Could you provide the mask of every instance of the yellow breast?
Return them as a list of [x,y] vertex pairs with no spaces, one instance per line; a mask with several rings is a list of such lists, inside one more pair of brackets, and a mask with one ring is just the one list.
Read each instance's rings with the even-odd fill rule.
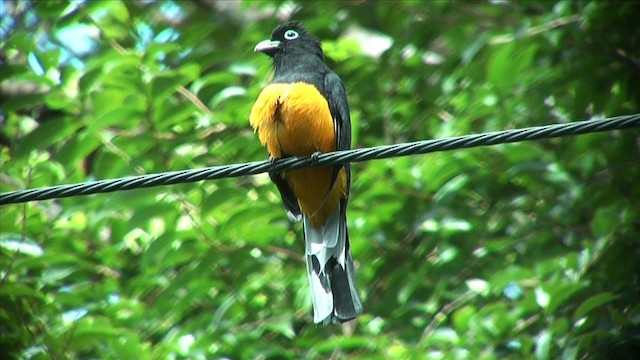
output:
[[[307,156],[319,151],[324,152],[335,151],[336,143],[333,120],[326,100],[314,85],[299,82],[290,84],[270,84],[261,93],[251,111],[250,124],[258,134],[261,142],[267,149],[271,158],[280,158],[284,156]],[[341,198],[345,197],[347,192],[346,173],[342,168],[332,190],[328,193],[334,167],[313,167],[297,170],[287,171],[283,175],[297,198],[302,212],[311,217],[312,226],[320,226],[337,207]]]
[[266,146],[271,157],[278,158],[285,156],[307,156],[317,151],[326,152],[335,150],[335,137],[333,121],[327,101],[317,89],[316,87],[310,84],[298,82],[290,84],[269,84],[261,93],[252,109],[250,117],[250,123],[254,130],[258,133],[261,143]]

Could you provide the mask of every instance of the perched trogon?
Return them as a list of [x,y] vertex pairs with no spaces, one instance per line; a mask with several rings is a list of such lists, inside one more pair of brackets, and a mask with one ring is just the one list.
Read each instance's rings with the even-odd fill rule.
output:
[[[250,123],[272,159],[309,156],[315,153],[349,149],[351,145],[351,129],[349,109],[345,88],[340,78],[325,64],[323,52],[319,40],[308,32],[301,23],[291,21],[278,26],[271,34],[271,38],[258,43],[254,50],[266,54],[273,59],[274,78],[262,91],[251,110]],[[355,318],[363,309],[357,290],[347,228],[346,213],[350,187],[350,165],[315,167],[269,173],[270,177],[279,190],[287,213],[292,220],[303,220],[307,267],[313,305],[315,323],[343,322]]]

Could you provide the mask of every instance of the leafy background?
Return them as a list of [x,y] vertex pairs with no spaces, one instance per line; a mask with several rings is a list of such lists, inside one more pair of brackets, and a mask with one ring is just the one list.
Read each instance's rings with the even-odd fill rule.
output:
[[[265,175],[5,206],[0,213],[0,354],[21,359],[414,358],[495,359],[499,358],[630,359],[640,353],[640,176],[638,131],[628,130],[355,164],[349,220],[358,279],[367,312],[350,326],[314,327],[306,280],[300,224],[288,223],[275,189]],[[260,160],[266,155],[248,124],[248,111],[270,74],[270,59],[251,50],[280,22],[294,16],[322,39],[329,63],[346,84],[352,111],[355,147],[359,147],[636,113],[640,96],[640,5],[636,2],[593,1],[395,2],[351,1],[329,2],[93,1],[20,1],[1,2],[1,191]]]

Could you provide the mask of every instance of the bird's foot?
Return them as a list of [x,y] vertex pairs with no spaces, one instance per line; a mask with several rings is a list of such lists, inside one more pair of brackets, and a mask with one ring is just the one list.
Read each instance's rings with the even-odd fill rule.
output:
[[322,155],[322,152],[318,151],[317,151],[310,155],[310,158],[313,163],[317,163],[320,155]]

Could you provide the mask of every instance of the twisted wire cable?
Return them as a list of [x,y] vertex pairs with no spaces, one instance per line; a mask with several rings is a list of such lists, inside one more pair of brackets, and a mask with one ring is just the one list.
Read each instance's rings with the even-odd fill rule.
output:
[[431,140],[427,140],[366,148],[315,154],[309,157],[293,157],[270,161],[262,161],[211,167],[195,170],[176,171],[56,186],[0,193],[0,205],[33,201],[127,190],[182,183],[258,174],[270,171],[290,170],[311,166],[325,166],[364,161],[458,149],[552,138],[590,133],[636,128],[640,128],[640,113],[610,118],[533,127],[500,131]]

